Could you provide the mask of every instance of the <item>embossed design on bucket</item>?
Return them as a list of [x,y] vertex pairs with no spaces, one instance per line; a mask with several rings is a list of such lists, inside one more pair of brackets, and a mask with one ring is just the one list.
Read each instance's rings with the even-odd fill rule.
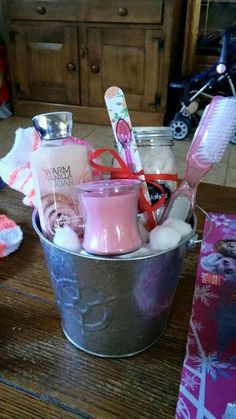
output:
[[111,310],[107,305],[105,300],[101,293],[91,287],[79,289],[76,280],[74,280],[63,278],[56,278],[52,273],[52,278],[56,284],[56,291],[57,303],[61,311],[67,311],[68,315],[77,323],[81,330],[81,334],[85,335],[86,331],[90,330],[94,331],[103,329],[111,322]]

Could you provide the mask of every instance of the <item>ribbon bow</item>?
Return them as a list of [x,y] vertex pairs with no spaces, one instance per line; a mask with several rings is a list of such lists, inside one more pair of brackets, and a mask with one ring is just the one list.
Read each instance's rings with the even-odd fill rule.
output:
[[[90,155],[90,165],[94,168],[104,173],[110,173],[112,178],[122,178],[137,179],[144,183],[152,184],[155,188],[160,189],[161,197],[156,203],[152,204],[146,199],[144,192],[142,187],[141,190],[139,200],[139,206],[142,211],[147,213],[147,222],[146,227],[150,230],[156,226],[156,222],[153,213],[163,205],[164,205],[166,201],[165,192],[164,188],[157,182],[154,180],[168,180],[177,181],[177,174],[145,174],[143,170],[138,171],[137,173],[133,173],[129,168],[124,161],[115,150],[107,148],[101,148],[93,151]],[[110,167],[101,165],[95,161],[97,159],[107,152],[113,156],[115,160],[119,163],[120,167]]]

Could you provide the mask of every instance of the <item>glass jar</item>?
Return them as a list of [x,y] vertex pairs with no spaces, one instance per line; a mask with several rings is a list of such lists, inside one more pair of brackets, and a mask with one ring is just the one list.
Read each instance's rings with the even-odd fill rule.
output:
[[142,241],[137,224],[138,199],[140,192],[141,181],[132,179],[118,179],[116,180],[104,180],[84,183],[77,186],[78,196],[81,208],[83,208],[83,217],[85,221],[85,228],[83,244],[84,249],[89,253],[101,255],[114,255],[122,253],[127,253],[136,250],[141,247]]
[[[164,190],[166,201],[167,202],[171,194],[177,188],[177,175],[176,160],[172,149],[174,144],[173,134],[174,132],[171,127],[134,127],[133,130],[137,145],[143,169],[146,175],[153,175],[152,182],[158,183]],[[147,182],[150,196],[152,203],[153,204],[160,200],[164,193],[157,187]],[[164,210],[166,204],[155,211],[156,222],[159,221]]]

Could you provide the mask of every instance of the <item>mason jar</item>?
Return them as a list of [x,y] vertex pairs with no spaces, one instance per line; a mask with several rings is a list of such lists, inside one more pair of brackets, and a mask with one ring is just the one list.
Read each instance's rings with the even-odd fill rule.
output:
[[[144,173],[152,180],[151,184],[147,182],[150,197],[152,204],[156,204],[163,196],[163,192],[165,195],[166,201],[164,205],[163,205],[155,211],[155,217],[157,222],[159,221],[170,196],[177,186],[177,172],[175,154],[174,156],[173,149],[174,141],[173,136],[174,130],[170,127],[134,127],[133,131],[136,141]],[[162,189],[154,186],[153,182],[161,186]]]

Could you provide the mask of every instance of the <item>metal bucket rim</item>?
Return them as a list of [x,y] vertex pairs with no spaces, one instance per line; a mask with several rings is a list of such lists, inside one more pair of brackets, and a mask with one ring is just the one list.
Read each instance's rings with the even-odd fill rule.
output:
[[182,239],[178,244],[178,245],[166,251],[161,251],[153,252],[149,254],[139,255],[132,257],[126,257],[128,258],[122,257],[121,259],[120,255],[108,256],[97,255],[89,254],[82,254],[67,250],[60,247],[52,242],[44,236],[38,225],[39,223],[39,218],[37,209],[35,208],[32,214],[32,224],[35,231],[40,238],[42,240],[57,249],[71,255],[88,259],[104,260],[125,262],[126,261],[128,262],[143,259],[153,258],[161,255],[170,253],[184,244],[190,243],[196,235],[195,233],[197,224],[197,218],[195,212],[193,215],[193,222],[192,229],[191,233]]

